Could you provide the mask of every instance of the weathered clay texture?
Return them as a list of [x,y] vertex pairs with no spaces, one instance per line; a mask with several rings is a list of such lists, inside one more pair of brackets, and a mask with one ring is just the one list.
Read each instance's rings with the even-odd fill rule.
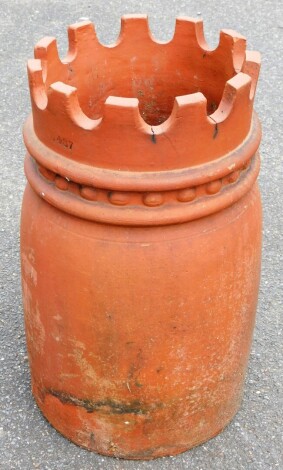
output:
[[92,23],[84,22],[69,27],[69,53],[63,61],[59,59],[55,38],[44,38],[35,47],[35,58],[28,63],[32,111],[23,131],[27,152],[25,167],[28,183],[23,202],[21,238],[22,272],[26,330],[34,396],[41,410],[55,428],[79,445],[103,454],[132,459],[149,459],[184,451],[219,433],[239,408],[252,335],[259,283],[261,242],[261,205],[256,181],[259,169],[260,124],[253,111],[253,102],[260,62],[258,53],[245,51],[245,39],[233,31],[221,30],[218,48],[210,50],[204,40],[201,20],[177,18],[174,39],[162,44],[151,37],[146,16],[123,16],[121,34],[116,44],[107,47],[98,42]]

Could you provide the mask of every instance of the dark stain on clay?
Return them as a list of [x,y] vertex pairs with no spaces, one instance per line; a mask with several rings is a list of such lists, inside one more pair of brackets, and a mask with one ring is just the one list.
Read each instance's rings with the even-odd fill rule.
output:
[[46,394],[49,394],[57,398],[64,404],[68,404],[81,407],[85,409],[88,413],[92,413],[97,411],[101,411],[107,414],[127,414],[144,415],[155,409],[163,408],[163,404],[159,403],[146,406],[138,400],[134,400],[127,403],[123,402],[119,402],[108,398],[104,400],[95,401],[88,399],[82,399],[61,391],[50,389],[46,390]]
[[95,439],[94,434],[95,433],[91,432],[90,437],[90,447],[93,448],[95,444]]

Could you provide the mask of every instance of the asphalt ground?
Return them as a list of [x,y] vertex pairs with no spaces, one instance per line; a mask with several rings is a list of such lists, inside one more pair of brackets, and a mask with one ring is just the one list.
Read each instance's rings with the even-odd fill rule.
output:
[[[241,470],[282,469],[282,297],[280,293],[280,275],[282,271],[282,115],[282,54],[283,12],[279,1],[261,0],[215,1],[176,1],[172,0],[138,1],[75,1],[1,0],[0,5],[1,117],[0,122],[1,182],[0,199],[1,203],[0,246],[1,279],[0,356],[1,371],[0,394],[0,469],[81,470],[99,469],[120,470],[140,469]],[[233,28],[248,38],[248,48],[262,52],[263,62],[255,106],[263,125],[263,138],[261,146],[262,164],[260,178],[264,215],[264,239],[262,273],[257,319],[242,407],[233,421],[222,434],[201,446],[173,458],[164,458],[148,462],[135,462],[103,457],[79,448],[56,432],[41,415],[31,395],[29,371],[25,343],[21,297],[19,253],[19,221],[22,195],[25,184],[23,169],[24,150],[21,129],[30,108],[29,95],[26,74],[26,62],[33,54],[33,45],[43,36],[50,35],[58,37],[60,51],[63,57],[67,49],[66,26],[82,18],[89,18],[95,22],[100,40],[105,43],[112,43],[118,35],[120,18],[123,13],[149,13],[152,30],[158,39],[167,40],[173,35],[174,22],[176,15],[203,16],[205,23],[205,34],[211,46],[216,46],[220,28]]]

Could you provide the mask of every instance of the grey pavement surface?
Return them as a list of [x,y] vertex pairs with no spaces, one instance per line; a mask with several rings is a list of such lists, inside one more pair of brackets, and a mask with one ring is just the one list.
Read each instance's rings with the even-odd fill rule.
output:
[[[282,204],[280,198],[282,190],[282,48],[283,18],[279,0],[197,1],[171,0],[139,1],[123,0],[95,1],[0,0],[1,95],[0,143],[1,161],[1,221],[0,228],[1,240],[0,253],[1,273],[0,362],[1,366],[0,421],[0,469],[81,470],[99,469],[120,470],[145,469],[240,470],[283,469],[282,452],[282,298],[280,294],[280,241],[282,246]],[[26,353],[21,299],[19,253],[19,221],[22,195],[25,184],[23,169],[24,148],[21,133],[21,128],[30,108],[25,62],[33,55],[33,45],[46,34],[58,37],[60,51],[63,56],[67,49],[66,26],[86,16],[95,22],[99,37],[105,43],[113,42],[119,33],[119,17],[124,13],[149,13],[152,30],[158,39],[166,40],[172,36],[175,16],[182,15],[204,17],[206,37],[212,46],[216,46],[219,29],[232,28],[247,36],[249,49],[259,50],[264,58],[257,96],[256,107],[263,126],[263,138],[261,147],[262,165],[260,180],[264,210],[264,242],[262,276],[257,320],[242,408],[233,421],[222,434],[203,445],[174,458],[164,458],[149,462],[135,462],[103,457],[79,448],[64,438],[51,427],[39,412],[31,396],[29,372]]]

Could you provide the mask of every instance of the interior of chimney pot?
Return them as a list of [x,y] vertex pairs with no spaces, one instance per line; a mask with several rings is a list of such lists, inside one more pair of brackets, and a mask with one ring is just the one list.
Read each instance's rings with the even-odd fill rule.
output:
[[230,62],[225,60],[205,61],[202,57],[195,60],[196,63],[190,63],[186,60],[176,61],[173,56],[166,58],[162,57],[145,58],[121,60],[106,60],[91,64],[85,61],[81,64],[68,64],[63,81],[77,88],[80,105],[84,113],[93,120],[103,117],[104,103],[109,96],[132,98],[138,98],[140,114],[148,125],[158,125],[167,120],[173,109],[175,97],[199,92],[203,93],[207,100],[207,114],[212,114],[217,108],[221,100],[225,84],[235,73]]

